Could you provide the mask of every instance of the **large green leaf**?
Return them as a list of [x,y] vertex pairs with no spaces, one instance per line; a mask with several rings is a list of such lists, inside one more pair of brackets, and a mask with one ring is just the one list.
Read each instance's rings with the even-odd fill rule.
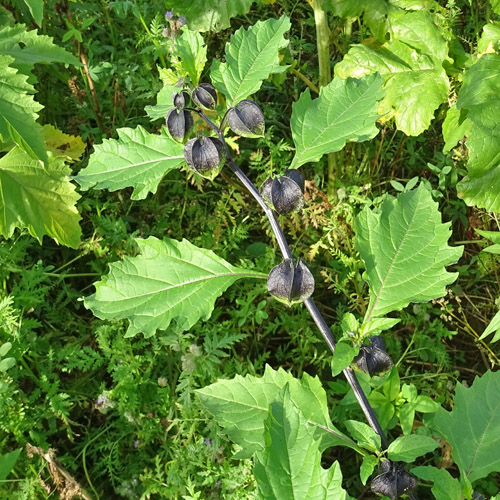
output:
[[0,456],[0,481],[4,481],[14,466],[20,454],[21,449],[20,449],[1,455]]
[[27,76],[18,73],[17,69],[8,66],[15,61],[12,57],[0,55],[0,139],[5,142],[12,141],[27,152],[32,158],[47,159],[47,155],[41,127],[36,121],[39,113],[43,106],[36,102],[31,94],[34,93],[34,88],[27,81]]
[[39,35],[36,30],[26,31],[26,26],[22,24],[17,24],[13,27],[5,26],[0,29],[0,54],[9,55],[16,60],[10,65],[26,75],[30,75],[35,64],[42,63],[49,63],[58,62],[76,65],[80,64],[77,58],[61,47],[54,44],[52,38],[45,35]]
[[171,59],[171,63],[176,71],[177,77],[189,76],[193,84],[197,85],[207,60],[207,48],[201,34],[190,30],[186,26],[182,28],[182,34],[175,38],[173,57]]
[[365,317],[365,321],[402,308],[412,302],[426,302],[445,294],[445,287],[456,279],[458,273],[448,273],[444,266],[457,262],[462,253],[464,247],[451,247],[446,244],[451,234],[449,222],[443,225],[437,203],[433,201],[430,192],[421,184],[416,190],[402,193],[395,199],[386,199],[377,211],[366,208],[355,218],[355,243],[366,266],[366,271],[363,276],[369,285],[370,302]]
[[246,30],[242,27],[234,33],[225,48],[226,62],[222,63],[214,59],[211,69],[211,77],[213,85],[226,96],[232,105],[249,96],[259,90],[263,80],[273,73],[283,72],[287,67],[279,65],[279,49],[284,47],[289,43],[282,35],[291,28],[289,17],[283,16],[279,19],[269,19],[265,21],[260,21]]
[[463,475],[467,476],[471,483],[492,473],[500,471],[500,409],[500,372],[487,371],[482,377],[476,377],[471,387],[467,388],[461,384],[457,383],[453,409],[450,413],[439,407],[434,419],[434,423],[437,428],[445,437],[452,447],[452,457]]
[[176,0],[166,0],[165,7],[172,10],[176,15],[185,17],[189,28],[193,30],[206,31],[212,31],[216,32],[230,27],[230,18],[248,13],[254,0],[192,0],[188,2]]
[[136,257],[125,257],[123,261],[110,264],[110,272],[99,282],[95,283],[96,293],[85,299],[85,306],[93,311],[96,316],[103,319],[122,319],[127,318],[130,322],[127,332],[128,338],[142,331],[145,337],[151,337],[159,329],[165,330],[170,327],[180,332],[190,329],[199,319],[208,319],[214,307],[215,300],[232,284],[240,278],[264,278],[268,275],[232,266],[209,250],[196,247],[186,240],[179,242],[172,239],[159,240],[152,237],[145,240],[135,239],[141,254]]
[[321,454],[319,448],[319,440],[315,439],[314,429],[308,423],[308,419],[301,410],[293,403],[288,384],[280,392],[277,400],[270,405],[269,414],[265,422],[264,438],[265,442],[265,449],[256,453],[254,473],[259,487],[260,497],[265,500],[302,500],[306,499],[323,500],[331,499],[344,500],[348,497],[342,486],[342,474],[337,461],[326,471],[321,465]]
[[[500,211],[500,54],[491,53],[484,55],[465,72],[463,84],[458,94],[457,107],[463,118],[462,128],[467,134],[467,146],[469,153],[469,157],[467,166],[468,174],[457,186],[458,193],[468,205],[477,206],[490,211]],[[445,121],[443,127],[448,128],[447,122],[453,119],[453,113],[450,118]]]
[[307,162],[320,160],[321,156],[327,153],[341,150],[345,145],[347,141],[364,141],[373,138],[378,132],[375,122],[379,117],[377,113],[377,105],[379,100],[383,98],[382,81],[379,75],[369,75],[361,79],[346,79],[334,78],[331,83],[321,89],[319,97],[315,101],[311,99],[309,89],[302,93],[299,99],[293,106],[291,121],[292,136],[296,146],[296,153],[292,163],[292,168],[296,168]]
[[380,46],[376,43],[371,45],[363,44],[353,46],[343,60],[335,66],[335,73],[342,78],[357,77],[376,72],[380,73],[384,80],[385,98],[381,101],[379,113],[387,114],[386,118],[395,118],[397,128],[409,135],[418,135],[428,128],[436,110],[448,97],[449,81],[443,68],[443,63],[447,57],[448,48],[446,42],[431,16],[422,10],[414,12],[391,12],[388,17],[390,40]]
[[107,189],[114,191],[130,186],[134,188],[132,199],[144,199],[149,192],[155,193],[159,183],[167,171],[178,167],[184,162],[183,145],[171,138],[163,127],[161,135],[150,134],[143,127],[139,126],[134,129],[126,128],[118,129],[119,139],[104,140],[102,144],[96,146],[87,166],[75,178],[84,191],[94,186],[95,189]]
[[75,192],[75,187],[69,180],[70,169],[65,165],[63,159],[50,156],[48,163],[45,167],[40,160],[33,159],[18,147],[14,147],[9,153],[0,159],[0,232],[5,237],[11,237],[16,227],[28,229],[29,233],[41,242],[44,234],[54,238],[58,243],[73,247],[77,247],[80,241],[81,231],[79,225],[80,217],[75,205],[80,196]]
[[431,490],[436,500],[456,500],[461,498],[462,489],[459,480],[452,477],[450,473],[445,469],[439,469],[429,466],[421,466],[411,469],[411,472],[421,479],[428,481],[432,481],[434,483]]
[[35,21],[38,26],[41,26],[43,21],[43,0],[24,0],[24,3],[28,6],[29,10]]
[[[196,391],[204,407],[213,415],[232,441],[243,448],[238,454],[238,458],[250,458],[255,451],[264,450],[264,421],[268,416],[269,406],[277,397],[283,387],[288,383],[292,402],[302,410],[308,421],[316,425],[312,427],[316,439],[321,438],[322,442],[321,449],[336,445],[355,446],[355,443],[335,428],[329,418],[326,394],[318,378],[312,378],[307,373],[299,380],[280,368],[276,371],[267,366],[263,377],[257,377],[249,375],[242,377],[238,375],[230,380],[222,380]],[[331,433],[327,432],[319,426],[331,429]]]
[[412,463],[419,457],[435,450],[440,445],[437,441],[430,437],[422,435],[411,434],[409,435],[401,436],[394,440],[389,446],[387,450],[388,456],[389,459],[395,461],[403,461],[408,463]]

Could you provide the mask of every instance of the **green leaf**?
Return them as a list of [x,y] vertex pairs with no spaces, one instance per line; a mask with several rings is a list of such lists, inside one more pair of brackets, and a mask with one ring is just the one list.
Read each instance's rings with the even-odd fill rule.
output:
[[165,120],[167,115],[168,111],[174,107],[172,96],[174,92],[179,92],[182,88],[172,85],[164,85],[160,90],[157,95],[157,104],[153,106],[149,105],[145,107],[145,111],[152,121],[156,120],[161,119]]
[[381,87],[382,81],[378,75],[370,75],[362,79],[346,79],[334,78],[330,84],[321,88],[319,98],[311,100],[309,89],[302,93],[298,101],[293,106],[291,121],[291,127],[293,139],[296,146],[296,152],[291,168],[297,168],[304,163],[318,161],[324,154],[341,150],[349,140],[361,142],[373,138],[378,132],[375,122],[379,117],[377,113],[377,103],[384,95]]
[[4,357],[10,351],[12,347],[12,345],[10,342],[6,342],[0,346],[0,357]]
[[15,68],[8,66],[14,61],[12,57],[0,55],[0,140],[6,142],[10,139],[21,148],[25,150],[32,158],[37,158],[46,161],[47,155],[42,134],[42,128],[37,122],[38,112],[44,107],[36,102],[30,94],[35,92],[34,88],[27,81],[27,77],[17,72]]
[[14,147],[9,153],[0,159],[0,233],[7,238],[11,237],[15,228],[27,228],[30,234],[35,237],[41,242],[45,234],[55,239],[58,243],[75,248],[79,245],[81,234],[79,223],[80,217],[75,206],[76,202],[80,197],[75,191],[75,187],[69,180],[70,169],[65,165],[62,159],[50,156],[46,167],[38,160],[33,159],[18,147]]
[[467,140],[466,144],[469,152],[469,157],[467,165],[468,175],[457,184],[458,195],[469,205],[484,208],[489,211],[500,211],[500,158],[500,54],[485,54],[464,73],[463,84],[458,94],[457,108],[466,113]]
[[201,34],[190,30],[187,26],[183,26],[181,35],[175,38],[173,56],[171,63],[176,70],[179,77],[187,75],[189,76],[194,86],[198,85],[199,79],[206,63],[207,59],[207,48]]
[[[221,380],[196,391],[203,405],[216,419],[218,423],[233,442],[242,447],[241,451],[237,454],[237,458],[250,458],[256,450],[264,450],[264,420],[268,417],[269,405],[276,400],[281,389],[288,383],[291,399],[296,406],[302,409],[307,420],[311,423],[316,440],[321,438],[321,451],[330,446],[341,445],[357,448],[355,443],[332,425],[329,415],[326,394],[318,378],[309,376],[306,372],[300,380],[280,368],[277,372],[267,365],[263,377],[257,377],[249,375],[242,377],[238,375],[230,380]],[[324,428],[330,429],[328,433]]]
[[381,439],[379,435],[368,425],[364,423],[352,420],[346,420],[344,424],[352,437],[356,440],[359,446],[363,447],[375,452],[381,449]]
[[340,373],[347,367],[350,365],[359,352],[359,347],[354,346],[350,340],[340,340],[336,345],[332,356],[331,365],[332,375],[334,377]]
[[367,322],[364,322],[361,327],[360,332],[363,336],[373,335],[377,335],[381,332],[391,328],[397,324],[402,320],[394,318],[375,318]]
[[455,263],[460,257],[464,247],[451,247],[446,244],[451,234],[450,223],[442,224],[437,202],[433,201],[430,194],[421,183],[417,189],[399,194],[397,199],[386,198],[377,212],[366,207],[356,218],[354,226],[356,234],[355,244],[367,269],[363,276],[369,285],[370,301],[364,320],[369,321],[374,317],[382,316],[392,311],[401,309],[411,302],[424,302],[445,295],[445,287],[456,279],[458,273],[448,273],[444,266]]
[[342,78],[353,77],[358,78],[365,75],[377,72],[384,78],[385,98],[380,102],[379,114],[387,114],[386,119],[395,118],[397,128],[408,135],[417,136],[429,127],[435,111],[448,98],[449,81],[442,64],[447,59],[448,47],[441,30],[430,15],[423,11],[405,12],[391,12],[388,17],[390,40],[381,46],[376,45],[362,44],[353,46],[343,60],[335,66],[335,74]]
[[492,319],[484,331],[480,338],[481,339],[482,339],[494,332],[496,332],[494,336],[490,341],[490,343],[494,343],[500,339],[500,311],[496,313],[496,314]]
[[370,455],[365,455],[363,458],[361,467],[360,468],[360,478],[363,485],[365,485],[370,476],[372,475],[374,470],[378,463],[377,457]]
[[0,481],[5,481],[6,478],[15,465],[16,462],[20,454],[21,448],[12,452],[0,455]]
[[211,78],[214,86],[227,97],[230,105],[234,105],[243,99],[258,91],[262,85],[262,81],[267,78],[270,74],[283,72],[287,67],[279,65],[279,50],[288,45],[288,40],[284,39],[283,34],[290,29],[290,19],[283,15],[280,19],[269,19],[265,21],[259,21],[247,30],[241,28],[234,33],[225,48],[226,62],[222,63],[214,59],[211,69]]
[[110,272],[99,282],[95,283],[96,293],[85,299],[85,306],[101,319],[122,319],[127,318],[130,322],[126,335],[130,337],[142,331],[146,338],[153,336],[158,329],[165,330],[170,327],[179,332],[187,330],[201,319],[208,320],[214,307],[215,300],[233,283],[242,277],[263,278],[268,275],[232,266],[209,250],[196,247],[186,240],[179,242],[172,239],[159,240],[152,237],[145,239],[135,239],[141,254],[136,257],[125,257],[123,261],[110,264]]
[[435,450],[440,445],[437,441],[430,437],[421,435],[411,434],[410,435],[400,436],[390,444],[387,451],[389,459],[395,461],[403,461],[409,463],[413,462],[417,458]]
[[324,470],[321,465],[321,454],[319,450],[319,440],[315,439],[314,430],[308,423],[308,419],[293,402],[288,385],[286,385],[279,395],[278,401],[272,403],[265,424],[264,438],[266,445],[264,450],[256,453],[254,473],[258,484],[261,499],[268,500],[302,500],[306,499],[323,500],[331,499],[340,500],[345,500],[348,496],[342,488],[342,475],[337,461],[328,470]]
[[462,492],[460,481],[452,477],[450,473],[445,469],[439,469],[429,466],[420,466],[412,469],[411,472],[421,479],[427,481],[431,481],[434,483],[431,490],[436,500],[456,500],[460,498],[463,498],[461,494]]
[[190,30],[209,31],[217,32],[230,27],[230,19],[234,17],[248,13],[254,0],[192,0],[188,2],[179,2],[179,0],[166,0],[165,7],[172,10],[178,16],[183,15],[186,19]]
[[459,141],[469,134],[469,129],[471,125],[471,122],[465,118],[464,113],[455,106],[454,104],[448,111],[442,126],[443,138],[445,142],[443,149],[443,153],[447,153],[456,146]]
[[25,4],[27,5],[32,16],[38,26],[42,26],[43,18],[43,0],[24,0]]
[[96,146],[87,166],[75,178],[84,191],[92,187],[96,189],[107,189],[114,191],[131,186],[134,188],[132,199],[144,199],[148,193],[155,193],[160,182],[167,171],[178,167],[184,162],[183,145],[171,138],[164,127],[160,135],[151,134],[139,125],[136,129],[124,128],[118,130],[119,139],[109,139]]
[[39,35],[36,30],[26,31],[26,26],[22,24],[17,24],[13,27],[5,26],[0,29],[0,54],[11,56],[15,60],[11,65],[22,73],[31,77],[31,81],[33,84],[36,80],[31,74],[35,64],[43,63],[46,64],[57,62],[80,66],[79,60],[74,56],[61,47],[53,43],[53,38],[45,35]]
[[15,365],[16,361],[15,358],[9,357],[11,358],[5,358],[1,360],[0,361],[0,372],[4,372],[6,371]]
[[441,408],[437,412],[434,418],[434,425],[445,437],[452,447],[452,457],[463,475],[467,477],[471,483],[486,476],[490,473],[500,471],[500,455],[498,451],[500,447],[500,372],[487,371],[482,377],[476,377],[471,387],[467,388],[461,384],[457,384],[453,410],[448,412]]
[[500,0],[490,0],[490,2],[494,12],[498,15],[500,15]]

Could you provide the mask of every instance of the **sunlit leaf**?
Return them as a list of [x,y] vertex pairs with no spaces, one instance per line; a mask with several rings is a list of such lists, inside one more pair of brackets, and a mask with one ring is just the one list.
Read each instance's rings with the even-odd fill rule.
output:
[[445,469],[438,469],[434,467],[426,466],[421,466],[411,469],[411,472],[421,479],[428,481],[432,481],[433,483],[431,490],[436,500],[456,500],[460,498],[462,491],[460,483],[458,479],[452,477],[450,473]]
[[372,138],[379,132],[375,124],[379,116],[377,112],[378,101],[383,98],[382,79],[377,75],[369,75],[361,79],[346,79],[334,78],[330,84],[321,88],[318,99],[312,100],[308,89],[302,93],[299,99],[293,106],[291,121],[292,136],[296,147],[296,153],[291,168],[296,168],[305,163],[319,160],[324,154],[341,150],[348,141],[364,141]]
[[405,307],[411,302],[424,302],[445,295],[445,286],[456,280],[457,273],[448,273],[444,267],[457,262],[463,251],[463,247],[449,247],[447,242],[451,234],[450,223],[441,224],[441,214],[427,189],[421,184],[417,189],[399,194],[397,199],[386,198],[379,210],[365,209],[355,218],[356,246],[367,269],[363,276],[369,285],[370,302],[365,317],[365,321]]
[[500,372],[487,371],[482,377],[476,377],[471,387],[467,388],[459,382],[456,387],[453,410],[449,413],[440,407],[433,420],[436,427],[451,445],[452,449],[452,456],[462,475],[466,476],[471,483],[492,473],[500,471],[500,455],[498,451],[500,447]]
[[283,72],[287,67],[279,65],[279,50],[287,45],[288,41],[283,37],[284,33],[290,29],[290,19],[284,15],[280,19],[269,19],[265,21],[259,21],[247,29],[241,28],[233,34],[230,41],[226,44],[224,64],[214,59],[211,69],[211,77],[213,85],[223,94],[227,97],[231,105],[235,104],[259,90],[263,80],[273,73]]
[[43,125],[43,134],[47,149],[49,151],[55,155],[63,158],[67,161],[76,161],[80,159],[84,152],[86,146],[80,136],[74,136],[64,133],[51,125]]
[[85,306],[101,319],[129,319],[129,326],[126,335],[130,337],[142,332],[145,337],[151,337],[158,330],[165,330],[169,327],[181,332],[190,328],[201,319],[207,320],[213,311],[215,301],[228,287],[240,278],[268,278],[264,274],[232,266],[211,251],[194,246],[186,240],[178,241],[171,239],[160,240],[151,237],[145,240],[135,239],[141,253],[136,257],[125,257],[123,261],[110,264],[110,272],[100,281],[95,283],[96,293],[85,299]]
[[82,170],[75,178],[84,191],[92,187],[96,189],[107,189],[114,191],[128,187],[134,187],[132,199],[144,199],[150,192],[155,193],[159,184],[165,173],[172,169],[177,168],[184,162],[183,145],[171,138],[163,127],[161,135],[149,134],[143,127],[139,126],[134,129],[126,128],[118,129],[119,139],[105,139],[102,144],[95,145],[95,151],[91,156],[87,167]]

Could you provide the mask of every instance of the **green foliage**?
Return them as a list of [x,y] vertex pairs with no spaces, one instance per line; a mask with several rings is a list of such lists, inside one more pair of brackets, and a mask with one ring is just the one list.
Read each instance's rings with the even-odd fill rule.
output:
[[86,307],[92,310],[95,315],[103,319],[129,319],[130,323],[126,336],[133,336],[141,332],[147,337],[151,337],[159,329],[166,330],[175,319],[175,330],[181,332],[190,328],[200,319],[208,319],[213,309],[216,298],[233,283],[242,277],[259,278],[266,277],[259,273],[232,266],[212,252],[195,246],[185,240],[179,242],[171,239],[159,240],[152,237],[145,240],[135,239],[141,255],[134,257],[127,257],[121,262],[110,265],[110,272],[102,281],[95,283],[96,293],[85,300]]
[[269,406],[269,414],[265,422],[264,430],[265,450],[257,452],[255,462],[255,475],[259,486],[259,490],[262,498],[272,500],[313,498],[319,500],[330,498],[345,500],[348,496],[342,488],[342,475],[337,461],[326,471],[321,465],[321,454],[319,450],[319,440],[314,440],[314,430],[308,423],[308,419],[292,401],[288,383],[280,392],[276,401]]
[[219,425],[223,427],[229,438],[243,448],[236,456],[241,457],[251,457],[254,452],[263,450],[265,446],[263,434],[264,428],[264,422],[268,416],[270,404],[279,399],[280,391],[288,384],[291,400],[296,407],[300,408],[304,415],[308,420],[308,426],[314,426],[308,435],[313,433],[316,439],[321,439],[321,451],[329,446],[341,444],[348,446],[354,446],[353,442],[336,429],[330,420],[325,393],[318,379],[313,378],[306,374],[299,380],[281,369],[276,371],[267,366],[264,375],[260,378],[249,376],[244,377],[238,376],[231,380],[221,380],[196,392],[204,407],[215,416]]
[[139,125],[136,129],[118,129],[119,139],[110,139],[95,147],[95,152],[86,168],[82,170],[76,178],[82,189],[86,190],[90,188],[116,190],[130,186],[134,188],[131,199],[144,199],[150,192],[155,193],[162,178],[169,170],[177,168],[184,162],[183,146],[170,137],[166,130],[162,129],[161,135],[150,134]]
[[471,483],[486,476],[491,472],[498,472],[500,468],[500,458],[497,452],[500,438],[500,372],[487,371],[482,377],[477,377],[471,387],[467,388],[461,384],[457,384],[453,410],[448,412],[441,408],[436,413],[434,421],[435,428],[445,437],[452,447],[452,456],[460,471]]
[[438,442],[430,437],[414,434],[410,435],[402,436],[393,441],[389,446],[387,450],[388,458],[395,461],[402,461],[410,463],[414,462],[418,457],[433,451],[439,446]]
[[58,243],[76,248],[80,241],[81,231],[79,225],[80,217],[75,205],[80,196],[75,191],[75,186],[70,183],[68,177],[70,170],[64,163],[62,159],[50,156],[48,162],[45,167],[40,161],[32,158],[20,148],[15,147],[6,155],[0,159],[0,232],[7,238],[11,237],[16,227],[27,228],[30,234],[35,237],[41,242],[44,234],[54,238]]
[[311,100],[309,88],[305,91],[294,105],[291,120],[292,135],[296,146],[296,153],[292,163],[292,169],[311,161],[318,161],[324,154],[342,149],[348,141],[364,141],[372,138],[379,132],[374,123],[378,117],[377,112],[377,102],[384,96],[381,88],[382,80],[378,75],[371,75],[360,80],[352,79],[342,80],[336,77],[328,86],[321,88],[319,99]]
[[335,66],[335,73],[342,78],[353,77],[358,78],[378,71],[384,80],[385,97],[380,104],[379,113],[386,115],[385,120],[394,117],[398,129],[409,135],[418,135],[428,128],[438,106],[446,100],[450,84],[442,63],[447,59],[448,47],[444,37],[430,15],[423,11],[403,13],[398,11],[388,14],[388,33],[391,39],[379,47],[378,43],[354,45],[341,62]]
[[462,489],[459,480],[452,477],[450,473],[445,469],[438,469],[434,467],[426,466],[422,466],[411,469],[411,472],[421,479],[428,481],[432,481],[433,485],[431,490],[436,500],[455,500],[461,496]]
[[283,36],[290,28],[290,19],[283,15],[280,19],[270,19],[258,22],[247,30],[241,28],[235,32],[225,50],[226,62],[222,63],[216,60],[213,61],[211,69],[211,77],[213,85],[228,98],[230,105],[234,105],[259,90],[263,80],[271,74],[283,72],[287,68],[279,64],[279,50],[287,45],[288,41]]
[[21,450],[20,449],[15,451],[1,455],[0,456],[0,481],[4,481],[9,473],[13,468],[20,454]]
[[356,245],[366,266],[364,277],[370,288],[370,301],[365,317],[365,321],[405,307],[411,302],[424,302],[445,294],[444,286],[455,280],[457,275],[445,271],[444,266],[455,263],[462,254],[463,249],[448,247],[447,242],[450,235],[449,224],[443,224],[437,206],[424,186],[421,185],[415,190],[400,194],[396,199],[386,199],[377,212],[366,208],[355,219]]
[[197,85],[207,60],[207,49],[202,36],[198,33],[190,30],[183,26],[181,35],[175,38],[174,53],[171,63],[176,73],[176,78],[189,76],[193,85]]

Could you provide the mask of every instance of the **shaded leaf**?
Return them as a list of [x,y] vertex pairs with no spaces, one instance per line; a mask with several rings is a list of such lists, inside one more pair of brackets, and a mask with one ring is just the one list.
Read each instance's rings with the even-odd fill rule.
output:
[[[249,375],[242,377],[238,375],[230,380],[221,380],[196,391],[203,405],[216,419],[218,423],[233,442],[243,448],[237,455],[238,458],[250,458],[254,452],[264,450],[264,420],[268,417],[269,405],[276,400],[281,390],[288,383],[292,402],[303,411],[305,416],[312,424],[315,439],[321,438],[321,450],[337,445],[356,446],[353,442],[333,426],[329,417],[326,394],[318,378],[312,378],[306,372],[301,379],[297,379],[282,369],[276,371],[267,365],[263,377],[257,377]],[[330,429],[333,433],[324,430],[320,426]]]
[[2,455],[0,455],[0,481],[4,481],[9,473],[13,469],[22,449],[19,449]]
[[359,352],[359,347],[354,346],[350,340],[340,340],[336,345],[332,356],[331,363],[332,376],[335,376],[339,374],[346,368],[350,365]]
[[417,189],[399,194],[397,199],[386,198],[377,212],[366,208],[355,218],[356,245],[367,268],[363,276],[369,285],[370,302],[365,317],[365,321],[403,308],[411,302],[426,302],[445,294],[445,287],[456,279],[458,273],[450,273],[445,270],[445,266],[457,262],[463,251],[463,247],[451,247],[446,244],[451,234],[450,223],[442,224],[437,202],[433,201],[430,194],[421,183]]
[[486,476],[490,473],[500,471],[500,455],[498,451],[500,447],[500,372],[487,371],[482,377],[476,377],[471,387],[467,388],[461,384],[457,383],[453,409],[450,413],[439,407],[434,419],[434,424],[441,434],[445,437],[452,447],[452,457],[463,475],[467,477],[471,483]]
[[319,440],[315,439],[314,430],[307,424],[308,420],[299,408],[292,401],[288,383],[280,393],[277,400],[270,405],[269,414],[265,421],[264,437],[265,441],[265,449],[256,453],[254,472],[260,492],[260,498],[268,500],[301,500],[305,499],[324,500],[331,498],[338,500],[345,500],[348,496],[342,488],[342,475],[337,461],[327,471],[321,467],[321,454],[319,450]]
[[42,26],[43,16],[43,0],[24,0],[25,4],[27,5],[32,16],[38,26]]
[[273,73],[280,73],[287,68],[279,65],[279,50],[288,44],[288,40],[284,39],[283,34],[290,29],[290,19],[284,15],[280,19],[269,19],[265,21],[259,21],[247,29],[241,28],[234,33],[225,48],[226,62],[222,63],[214,59],[211,69],[211,77],[213,85],[223,94],[227,97],[230,105],[234,105],[259,90],[263,80]]
[[348,141],[364,141],[373,138],[378,132],[375,122],[379,117],[377,113],[377,101],[383,98],[382,79],[377,75],[369,75],[361,79],[346,79],[334,78],[330,84],[321,88],[319,98],[311,100],[309,89],[302,93],[298,101],[293,104],[291,123],[292,134],[296,149],[296,153],[291,168],[296,168],[305,163],[312,161],[318,161],[324,154],[341,150]]
[[159,183],[167,171],[179,167],[184,161],[184,146],[171,138],[163,127],[161,135],[150,134],[139,125],[136,129],[126,128],[118,129],[119,139],[105,139],[102,144],[95,146],[95,151],[91,156],[87,167],[81,170],[75,179],[84,191],[92,187],[96,189],[107,189],[114,191],[128,187],[134,187],[132,199],[144,199],[148,193],[155,193]]
[[363,485],[365,485],[370,476],[372,475],[374,470],[378,463],[378,458],[373,455],[364,455],[362,463],[360,469],[360,478]]
[[390,39],[381,46],[377,44],[362,44],[353,46],[343,60],[335,66],[335,74],[342,78],[353,77],[359,78],[364,75],[378,72],[384,79],[385,98],[380,103],[379,114],[387,114],[386,119],[394,117],[398,129],[409,135],[417,136],[428,128],[436,110],[448,97],[449,83],[443,64],[447,57],[448,48],[439,28],[429,14],[423,11],[405,12],[391,12],[388,17]]
[[189,2],[180,2],[177,0],[166,0],[165,7],[172,10],[176,15],[185,17],[191,30],[210,31],[218,32],[223,29],[230,27],[230,19],[234,17],[248,13],[254,0],[193,0]]
[[80,136],[73,136],[65,133],[51,125],[43,125],[43,134],[47,149],[56,156],[63,158],[67,161],[76,161],[80,159],[85,150],[86,146]]
[[426,466],[412,468],[411,472],[421,479],[428,481],[432,481],[434,483],[431,490],[436,500],[456,500],[461,498],[461,488],[460,481],[457,479],[452,477],[450,473],[445,469],[438,469],[434,467]]
[[27,228],[30,234],[35,237],[41,242],[45,234],[55,239],[58,243],[76,248],[80,242],[81,232],[79,225],[80,216],[75,206],[76,202],[80,197],[75,191],[75,186],[71,184],[69,178],[70,170],[60,158],[50,157],[46,167],[38,160],[32,159],[21,148],[16,147],[0,159],[0,232],[7,238],[11,237],[15,228]]
[[497,342],[500,338],[500,311],[495,314],[495,315],[490,322],[484,331],[480,338],[482,339],[494,332],[496,332],[492,339],[491,338],[490,343],[492,343]]
[[85,306],[101,319],[128,319],[130,323],[125,336],[130,337],[142,332],[146,338],[154,335],[158,329],[165,330],[170,327],[179,332],[187,330],[201,319],[208,320],[214,307],[215,300],[231,285],[240,278],[267,278],[264,274],[235,267],[208,250],[196,247],[186,240],[178,241],[171,239],[160,240],[151,237],[145,240],[135,239],[140,251],[138,257],[125,257],[123,261],[110,264],[110,272],[99,282],[95,283],[96,293],[85,299]]

